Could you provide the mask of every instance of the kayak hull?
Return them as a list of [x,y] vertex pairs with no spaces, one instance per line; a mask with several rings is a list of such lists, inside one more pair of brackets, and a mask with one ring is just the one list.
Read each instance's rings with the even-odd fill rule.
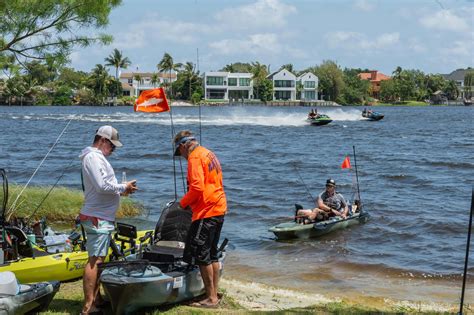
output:
[[274,233],[278,240],[282,240],[293,239],[297,238],[302,239],[306,239],[315,238],[337,230],[343,229],[353,225],[364,223],[369,219],[369,214],[365,212],[354,214],[346,219],[342,219],[339,217],[333,217],[328,220],[309,224],[300,224],[292,221],[279,224],[270,228],[269,231]]
[[[136,270],[130,270],[125,273],[114,267],[105,269],[101,276],[100,282],[107,299],[110,301],[114,314],[132,314],[143,308],[151,308],[186,301],[205,293],[204,285],[202,279],[198,266],[187,266],[175,269],[168,272],[161,272],[158,267],[151,265],[149,261],[137,261],[138,265]],[[148,264],[148,271],[156,274],[149,276],[143,276],[143,272],[135,272],[144,267],[139,264]],[[222,273],[222,262],[221,264],[220,273]],[[159,265],[162,269],[164,265]]]
[[59,281],[53,281],[47,282],[38,283],[22,286],[20,293],[14,296],[8,296],[0,295],[0,314],[15,314],[36,313],[46,309],[56,293],[59,289],[60,285]]
[[[55,254],[49,254],[38,249],[36,252],[42,254],[35,257],[36,258],[29,257],[20,259],[16,261],[11,261],[4,264],[0,265],[0,272],[6,271],[10,271],[14,273],[20,283],[26,283],[50,281],[54,280],[61,281],[67,281],[80,278],[83,276],[84,268],[88,259],[88,255],[87,251],[64,252]],[[142,237],[148,231],[138,231],[138,237]],[[110,249],[105,261],[108,261],[112,252]],[[124,248],[127,249],[127,243]]]

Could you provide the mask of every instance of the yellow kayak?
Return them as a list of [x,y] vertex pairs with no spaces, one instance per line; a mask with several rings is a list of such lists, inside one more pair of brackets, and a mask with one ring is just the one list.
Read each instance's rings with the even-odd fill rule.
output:
[[[4,264],[0,266],[0,272],[7,271],[14,272],[20,283],[25,283],[49,281],[55,280],[64,281],[75,279],[83,276],[83,270],[87,261],[88,257],[87,251],[78,251],[50,254],[43,250],[38,248],[35,251],[37,254],[35,258],[23,258],[16,261],[5,262]],[[144,236],[147,231],[137,231],[137,238]],[[110,250],[106,260],[108,260],[112,251]],[[124,247],[127,249],[127,243]]]

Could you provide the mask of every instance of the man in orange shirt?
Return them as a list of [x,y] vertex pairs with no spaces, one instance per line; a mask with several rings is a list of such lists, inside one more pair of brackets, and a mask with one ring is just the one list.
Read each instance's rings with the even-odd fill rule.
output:
[[195,306],[210,307],[216,306],[219,301],[217,293],[220,268],[218,257],[217,247],[227,208],[226,196],[223,187],[222,171],[219,161],[213,152],[201,146],[190,131],[185,130],[177,133],[174,139],[175,151],[174,155],[185,157],[188,161],[188,168],[187,172],[188,190],[178,204],[183,208],[191,207],[192,213],[192,223],[187,238],[184,254],[184,259],[187,263],[199,265],[206,292],[206,299],[196,303]]

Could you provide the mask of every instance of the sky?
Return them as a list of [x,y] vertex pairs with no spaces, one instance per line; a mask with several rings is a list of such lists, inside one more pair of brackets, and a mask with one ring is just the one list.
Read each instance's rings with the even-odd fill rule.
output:
[[282,65],[291,63],[297,71],[320,64],[325,60],[333,60],[342,68],[369,68],[390,75],[398,65],[404,69],[417,69],[427,73],[450,73],[456,69],[474,66],[474,0],[123,0],[122,5],[111,12],[109,25],[104,30],[88,30],[88,32],[101,32],[113,35],[114,41],[110,46],[95,46],[76,49],[71,57],[71,66],[79,70],[89,71],[117,48],[133,62],[126,71],[154,72],[164,53],[169,53],[176,63],[193,62],[200,72],[221,70],[225,65],[237,62],[258,62],[270,66],[270,71],[277,71]]

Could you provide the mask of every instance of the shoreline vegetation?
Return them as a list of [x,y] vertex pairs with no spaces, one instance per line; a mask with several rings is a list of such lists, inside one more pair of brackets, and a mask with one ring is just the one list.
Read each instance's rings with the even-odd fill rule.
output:
[[[10,184],[9,191],[9,202],[7,208],[8,209],[6,216],[11,213],[12,217],[21,218],[28,218],[36,210],[33,219],[38,219],[45,218],[47,222],[53,223],[63,222],[61,223],[73,222],[82,207],[83,199],[83,191],[76,189],[72,189],[64,187],[56,187],[48,194],[52,186],[31,186],[26,188],[17,202],[13,211],[9,209],[23,188],[24,187],[16,184]],[[117,214],[117,218],[131,217],[140,215],[143,211],[143,205],[137,201],[127,197],[122,197],[120,208]]]
[[[155,309],[145,310],[147,314],[243,314],[253,313],[266,314],[371,314],[451,314],[456,313],[458,306],[453,304],[428,303],[413,301],[398,301],[385,298],[365,297],[358,299],[344,299],[337,297],[328,297],[323,294],[309,293],[270,286],[252,282],[246,282],[235,279],[229,279],[224,276],[220,283],[220,292],[224,295],[217,309],[208,310],[189,306],[185,303],[165,306]],[[46,311],[39,314],[77,314],[81,311],[83,298],[82,287],[82,279],[70,282],[62,283],[60,289]],[[103,314],[112,314],[110,307]],[[469,305],[465,305],[467,310]]]

